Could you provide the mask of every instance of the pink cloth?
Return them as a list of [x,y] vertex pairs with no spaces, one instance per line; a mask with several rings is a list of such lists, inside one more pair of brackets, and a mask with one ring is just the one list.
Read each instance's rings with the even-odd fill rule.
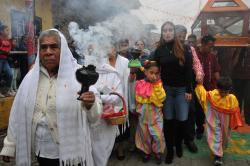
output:
[[195,72],[196,77],[199,76],[200,76],[204,77],[204,73],[201,63],[195,50],[195,48],[191,47],[192,54],[193,58],[193,69]]
[[150,97],[152,93],[153,89],[153,84],[149,82],[147,82],[144,80],[140,80],[136,82],[135,90],[136,92],[136,96],[140,96],[144,98]]

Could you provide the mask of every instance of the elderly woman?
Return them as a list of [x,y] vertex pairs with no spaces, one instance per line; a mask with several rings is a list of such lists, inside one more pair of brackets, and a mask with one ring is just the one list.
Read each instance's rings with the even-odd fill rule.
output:
[[[16,166],[31,166],[32,155],[36,155],[40,166],[46,166],[50,165],[56,166],[63,165],[74,166],[72,165],[94,166],[91,150],[90,124],[96,123],[99,119],[102,107],[99,99],[91,91],[83,93],[80,97],[81,101],[77,100],[78,92],[82,86],[75,80],[75,72],[79,66],[78,66],[69,49],[65,37],[59,31],[52,29],[41,33],[39,40],[38,55],[34,66],[26,76],[19,88],[13,104],[10,116],[7,136],[4,141],[4,146],[1,152],[4,161],[8,161],[10,157],[16,157]],[[92,91],[96,89],[92,88]]]

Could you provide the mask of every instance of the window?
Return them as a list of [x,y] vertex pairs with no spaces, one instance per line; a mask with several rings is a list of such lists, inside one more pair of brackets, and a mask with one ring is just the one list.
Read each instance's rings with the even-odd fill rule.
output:
[[241,35],[242,33],[243,24],[243,20],[239,20],[239,21],[234,23],[234,24],[231,25],[227,28],[225,29],[227,30],[233,34],[237,35]]
[[[11,29],[12,35],[10,35],[14,38],[21,38],[24,34],[25,36],[26,26],[26,18],[25,12],[14,10],[12,10],[11,13]],[[42,31],[42,20],[41,18],[36,16],[34,21],[35,25],[35,33],[38,34]]]
[[233,1],[222,1],[220,2],[214,2],[212,6],[213,7],[236,7],[239,5]]
[[14,10],[12,10],[11,13],[11,29],[12,35],[10,36],[17,38],[18,38],[24,35],[25,33],[25,13],[20,11]]
[[210,20],[214,20],[213,24],[208,24],[208,20],[207,22],[208,30],[209,34],[216,35],[236,35],[240,36],[242,34],[243,24],[243,17],[219,17],[215,18],[211,18]]
[[199,38],[201,37],[201,21],[199,20],[195,26],[192,33],[196,35],[198,39]]

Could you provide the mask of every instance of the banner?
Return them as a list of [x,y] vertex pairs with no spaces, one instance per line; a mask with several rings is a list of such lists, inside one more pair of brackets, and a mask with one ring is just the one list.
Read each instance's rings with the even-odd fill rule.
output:
[[34,16],[35,12],[34,0],[27,0],[25,1],[26,11],[26,27],[27,43],[28,61],[28,65],[29,69],[31,68],[35,61],[35,50],[34,31],[35,31],[34,24]]

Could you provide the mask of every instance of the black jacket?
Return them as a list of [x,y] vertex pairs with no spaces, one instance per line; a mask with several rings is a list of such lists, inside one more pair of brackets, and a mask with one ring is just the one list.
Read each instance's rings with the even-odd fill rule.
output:
[[155,52],[152,57],[152,60],[156,61],[160,67],[161,73],[161,78],[164,86],[165,85],[171,86],[174,87],[186,87],[186,91],[187,93],[191,93],[192,81],[193,78],[192,73],[192,53],[190,49],[189,50],[187,46],[184,46],[184,51],[185,61],[184,65],[180,65],[178,60],[173,51],[173,43],[167,43],[167,44],[163,46],[156,49]]

